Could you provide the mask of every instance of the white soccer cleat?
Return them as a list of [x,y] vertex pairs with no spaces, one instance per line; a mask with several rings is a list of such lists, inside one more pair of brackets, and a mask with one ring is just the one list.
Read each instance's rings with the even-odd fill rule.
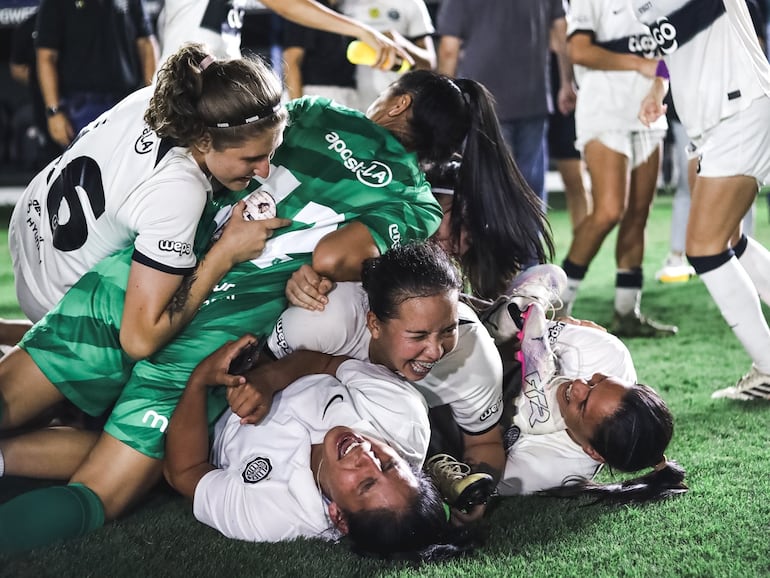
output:
[[685,282],[696,275],[694,268],[687,262],[684,256],[680,255],[669,254],[664,263],[663,268],[656,272],[655,277],[658,282],[665,283],[680,283]]
[[479,315],[480,319],[494,339],[497,346],[516,337],[522,327],[521,312],[525,311],[533,303],[538,303],[544,312],[552,312],[561,307],[561,293],[567,285],[567,276],[561,267],[551,264],[544,264],[531,267],[520,273],[515,277],[510,287],[509,294],[498,297],[493,304]]
[[751,370],[739,379],[736,385],[713,392],[711,396],[712,399],[724,398],[744,401],[765,400],[770,400],[770,375],[759,372],[753,364]]

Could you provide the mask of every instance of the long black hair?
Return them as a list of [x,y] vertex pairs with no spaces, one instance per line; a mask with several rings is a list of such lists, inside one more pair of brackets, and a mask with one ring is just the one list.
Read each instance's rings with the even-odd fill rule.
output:
[[409,94],[413,98],[410,139],[406,146],[416,151],[420,161],[427,170],[451,160],[453,155],[460,153],[462,159],[458,166],[451,223],[453,237],[458,239],[464,225],[471,236],[471,251],[461,259],[463,271],[478,297],[493,299],[503,292],[511,278],[529,263],[551,260],[555,251],[549,225],[539,199],[523,178],[503,137],[495,110],[493,97],[481,83],[467,79],[453,79],[431,71],[419,70],[402,75],[391,87],[394,95]]
[[609,468],[624,472],[635,472],[645,468],[653,468],[650,472],[634,478],[616,482],[600,484],[582,477],[569,477],[561,487],[545,490],[546,494],[561,497],[593,496],[599,501],[620,503],[639,502],[661,499],[685,493],[688,488],[684,482],[685,471],[677,462],[668,460],[664,454],[673,434],[673,416],[663,400],[652,388],[642,384],[635,384],[625,394],[617,410],[600,423],[589,442]]
[[388,509],[367,510],[356,512],[345,512],[349,530],[347,536],[353,551],[361,556],[417,562],[434,562],[470,554],[481,542],[481,531],[477,528],[457,528],[450,524],[440,493],[424,471],[413,465],[412,469],[418,481],[417,491],[405,510],[399,513]]

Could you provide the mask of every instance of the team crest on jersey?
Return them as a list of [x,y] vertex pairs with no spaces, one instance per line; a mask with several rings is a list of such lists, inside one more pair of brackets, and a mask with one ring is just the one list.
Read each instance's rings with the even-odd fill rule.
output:
[[245,483],[254,484],[266,478],[272,470],[272,467],[269,458],[262,457],[258,457],[247,464],[242,474],[243,479]]
[[257,189],[244,198],[246,206],[243,212],[243,219],[253,221],[266,219],[275,217],[277,212],[275,200],[270,193],[263,189]]

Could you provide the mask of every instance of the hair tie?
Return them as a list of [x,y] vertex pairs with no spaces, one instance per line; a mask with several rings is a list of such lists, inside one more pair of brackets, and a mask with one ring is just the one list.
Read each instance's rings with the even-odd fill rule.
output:
[[667,461],[668,461],[665,455],[664,454],[661,460],[661,461],[653,466],[654,471],[658,472],[664,469],[667,465]]
[[435,194],[454,195],[455,191],[453,188],[439,187],[432,187],[432,192]]
[[451,515],[451,509],[449,505],[445,502],[442,502],[443,507],[447,521],[450,521]]
[[216,61],[215,57],[211,55],[208,55],[199,63],[198,68],[201,73],[205,71],[212,63]]

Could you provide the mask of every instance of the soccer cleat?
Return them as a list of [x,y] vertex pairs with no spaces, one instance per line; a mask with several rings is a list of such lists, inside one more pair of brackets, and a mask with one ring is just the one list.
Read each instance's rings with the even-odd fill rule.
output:
[[688,264],[685,258],[681,255],[669,254],[664,263],[664,265],[655,275],[656,280],[662,283],[680,283],[685,282],[696,275],[694,268]]
[[609,331],[618,337],[654,337],[652,338],[672,336],[678,332],[678,326],[664,324],[646,317],[640,313],[636,312],[632,312],[626,315],[621,315],[615,312]]
[[470,468],[467,464],[458,461],[448,454],[436,454],[427,461],[425,466],[427,471],[443,496],[452,507],[462,510],[466,510],[475,505],[485,504],[494,491],[494,480],[491,475],[480,472],[471,473]]
[[729,387],[713,392],[711,396],[712,399],[724,398],[745,401],[750,401],[762,399],[766,400],[770,400],[770,375],[759,372],[753,364],[751,370],[739,379],[735,386]]
[[510,294],[500,296],[487,309],[480,313],[479,318],[495,341],[496,346],[509,341],[517,336],[523,325],[521,314],[533,303],[539,303],[544,311],[554,311],[561,306],[561,293],[567,282],[566,274],[560,267],[550,264],[532,266],[515,277],[510,288]]
[[521,366],[524,392],[533,387],[538,389],[556,373],[556,361],[548,337],[548,321],[544,310],[540,303],[532,303],[521,315],[524,325],[518,335],[520,347],[516,354]]

